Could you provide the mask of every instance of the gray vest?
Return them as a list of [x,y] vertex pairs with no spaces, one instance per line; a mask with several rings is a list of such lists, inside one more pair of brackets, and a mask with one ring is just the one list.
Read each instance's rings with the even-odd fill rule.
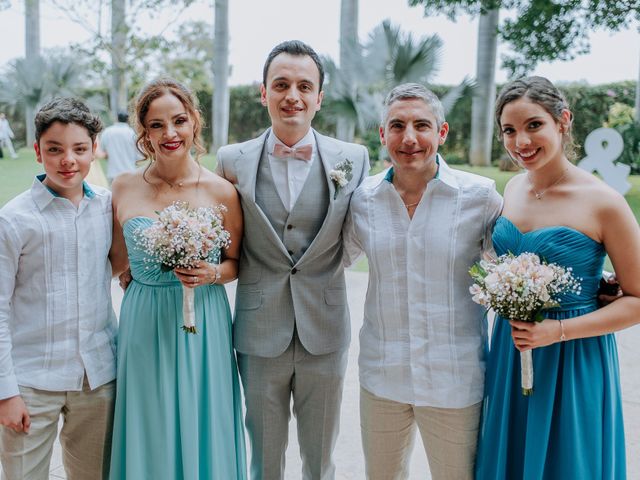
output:
[[321,159],[318,153],[311,166],[309,173],[302,190],[291,212],[287,211],[279,196],[274,183],[265,143],[265,147],[262,153],[257,174],[255,194],[257,204],[265,214],[290,255],[294,264],[298,261],[309,247],[323,224],[329,204],[329,190]]

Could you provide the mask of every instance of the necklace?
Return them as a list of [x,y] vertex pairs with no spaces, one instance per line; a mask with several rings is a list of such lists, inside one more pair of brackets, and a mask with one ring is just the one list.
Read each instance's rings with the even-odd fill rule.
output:
[[529,182],[531,188],[535,196],[536,200],[541,200],[544,194],[552,187],[556,185],[563,179],[564,179],[569,170],[570,169],[566,168],[560,177],[559,177],[552,183],[542,190],[540,191],[535,190],[534,185],[528,173],[527,178]]
[[156,172],[158,171],[154,171],[153,174],[159,179],[166,184],[172,189],[176,188],[182,188],[183,186],[185,177],[178,181],[171,182],[163,177]]
[[420,203],[419,201],[414,203],[408,204],[404,204],[404,206],[408,209],[412,207],[416,206]]

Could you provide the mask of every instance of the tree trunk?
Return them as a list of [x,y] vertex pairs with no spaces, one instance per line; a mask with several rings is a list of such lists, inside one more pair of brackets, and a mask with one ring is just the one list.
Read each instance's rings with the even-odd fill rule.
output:
[[126,18],[126,7],[125,0],[111,0],[111,52],[112,74],[110,97],[111,112],[114,122],[117,118],[118,111],[126,111],[128,101],[125,74],[125,62],[127,31]]
[[[639,68],[639,73],[636,86],[635,103],[635,119],[636,123],[640,126],[640,70]],[[640,63],[639,66],[640,67]]]
[[213,138],[212,151],[215,152],[222,146],[226,145],[228,141],[229,115],[229,88],[228,84],[229,70],[229,39],[228,10],[229,4],[228,0],[215,0],[214,25],[214,44],[213,77],[214,82],[213,89],[212,109],[213,121]]
[[[358,40],[358,0],[341,0],[340,31],[340,69],[344,72],[350,86],[351,94],[355,96],[357,88],[354,71],[357,68],[360,52]],[[355,120],[341,117],[337,119],[336,131],[336,135],[338,139],[350,142],[353,141],[355,133]]]
[[[40,56],[40,32],[39,9],[39,0],[25,0],[25,55],[27,63],[37,62]],[[25,120],[26,142],[27,146],[32,145],[35,140],[35,130],[34,123],[35,111],[38,105],[27,104],[25,108]]]
[[494,119],[493,121],[496,90],[495,81],[495,71],[499,14],[499,9],[493,9],[480,16],[478,34],[477,63],[476,79],[477,85],[474,91],[472,101],[472,117],[470,147],[470,161],[472,165],[491,166],[491,155]]

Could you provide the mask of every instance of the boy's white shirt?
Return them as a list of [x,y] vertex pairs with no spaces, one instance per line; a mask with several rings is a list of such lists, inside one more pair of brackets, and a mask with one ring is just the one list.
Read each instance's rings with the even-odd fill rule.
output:
[[81,391],[85,372],[92,389],[114,379],[117,324],[111,301],[111,268],[108,258],[112,235],[111,193],[106,189],[92,185],[76,208],[69,200],[53,195],[37,177],[30,190],[20,194],[0,209],[0,400],[19,394],[18,385],[53,391]]

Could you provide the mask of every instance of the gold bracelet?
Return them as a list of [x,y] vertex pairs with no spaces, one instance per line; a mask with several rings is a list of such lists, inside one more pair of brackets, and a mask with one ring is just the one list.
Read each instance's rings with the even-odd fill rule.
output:
[[559,322],[561,330],[560,341],[562,342],[566,341],[566,338],[564,330],[563,321],[561,320],[559,320]]
[[215,277],[213,281],[209,284],[211,285],[218,284],[216,283],[220,280],[221,276],[219,265],[220,264],[213,264],[213,267],[215,271]]

